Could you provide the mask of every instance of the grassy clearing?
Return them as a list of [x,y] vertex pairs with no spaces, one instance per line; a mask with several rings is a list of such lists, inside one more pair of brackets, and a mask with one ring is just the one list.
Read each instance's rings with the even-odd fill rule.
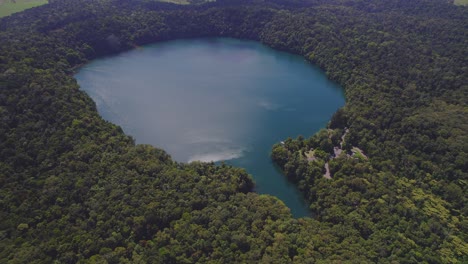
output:
[[182,5],[186,5],[191,3],[187,0],[159,0],[157,1],[171,3]]
[[214,2],[217,0],[154,0],[157,1],[170,3],[182,5],[196,4],[200,4],[210,2]]
[[48,2],[48,0],[15,0],[17,1],[11,0],[0,0],[0,18],[3,17],[8,16],[14,13],[22,11],[26,9],[49,3]]
[[362,150],[356,147],[353,147],[351,151],[354,153],[354,157],[358,158],[360,160],[366,160],[368,159],[366,155],[364,154]]
[[310,160],[314,160],[315,158],[315,150],[310,150],[304,153],[307,159]]
[[454,0],[454,4],[456,5],[460,5],[467,6],[468,4],[468,0]]

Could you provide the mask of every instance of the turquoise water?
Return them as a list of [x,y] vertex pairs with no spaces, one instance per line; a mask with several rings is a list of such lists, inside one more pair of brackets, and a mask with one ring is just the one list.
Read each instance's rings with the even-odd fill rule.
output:
[[341,88],[326,78],[324,72],[308,63],[301,57],[273,50],[256,42],[227,39],[201,39],[165,42],[147,46],[113,56],[96,60],[81,68],[75,76],[82,89],[94,99],[100,113],[105,119],[121,126],[126,133],[134,137],[137,143],[151,144],[164,149],[177,161],[188,162],[196,160],[223,162],[245,168],[255,179],[257,192],[275,195],[288,206],[295,217],[309,216],[309,211],[297,189],[285,179],[272,163],[269,156],[272,145],[288,137],[309,136],[324,127],[335,111],[345,103]]

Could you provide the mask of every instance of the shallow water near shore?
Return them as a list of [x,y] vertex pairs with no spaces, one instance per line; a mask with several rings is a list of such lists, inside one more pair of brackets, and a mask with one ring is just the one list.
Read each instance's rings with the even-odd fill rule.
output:
[[257,192],[275,195],[288,206],[295,217],[302,217],[310,214],[301,194],[278,170],[271,161],[270,154],[273,144],[290,137],[301,135],[308,137],[324,127],[336,110],[345,104],[341,87],[327,79],[323,71],[305,61],[302,57],[273,50],[256,42],[221,38],[212,39],[182,40],[159,43],[146,46],[110,57],[95,60],[81,68],[75,76],[82,90],[86,91],[96,103],[100,114],[107,120],[121,126],[126,133],[134,137],[137,143],[151,144],[165,150],[176,160],[181,162],[202,161],[224,162],[245,168],[254,177]]

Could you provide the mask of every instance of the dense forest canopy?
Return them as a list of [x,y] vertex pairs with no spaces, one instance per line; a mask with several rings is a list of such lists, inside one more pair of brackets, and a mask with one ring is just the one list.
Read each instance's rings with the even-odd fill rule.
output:
[[[186,6],[135,0],[54,0],[45,5],[0,19],[0,262],[5,263],[123,263],[227,263],[231,262],[246,263],[463,263],[468,261],[467,185],[468,181],[468,87],[467,48],[468,8],[438,0],[314,0],[228,1]],[[75,68],[97,57],[113,54],[148,43],[173,39],[224,36],[258,41],[277,49],[299,54],[324,69],[329,77],[344,86],[347,102],[333,117],[327,128],[310,138],[286,139],[284,143],[273,146],[272,158],[307,197],[314,218],[294,219],[282,202],[271,196],[252,193],[254,182],[243,169],[207,163],[177,164],[162,150],[147,145],[136,145],[120,128],[100,118],[92,100],[80,90],[72,76]]]

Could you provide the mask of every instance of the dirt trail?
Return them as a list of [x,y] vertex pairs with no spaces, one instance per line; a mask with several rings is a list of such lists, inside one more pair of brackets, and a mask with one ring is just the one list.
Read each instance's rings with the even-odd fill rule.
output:
[[326,174],[325,172],[324,177],[328,179],[332,179],[330,171],[328,161],[326,164],[325,162],[325,166]]

